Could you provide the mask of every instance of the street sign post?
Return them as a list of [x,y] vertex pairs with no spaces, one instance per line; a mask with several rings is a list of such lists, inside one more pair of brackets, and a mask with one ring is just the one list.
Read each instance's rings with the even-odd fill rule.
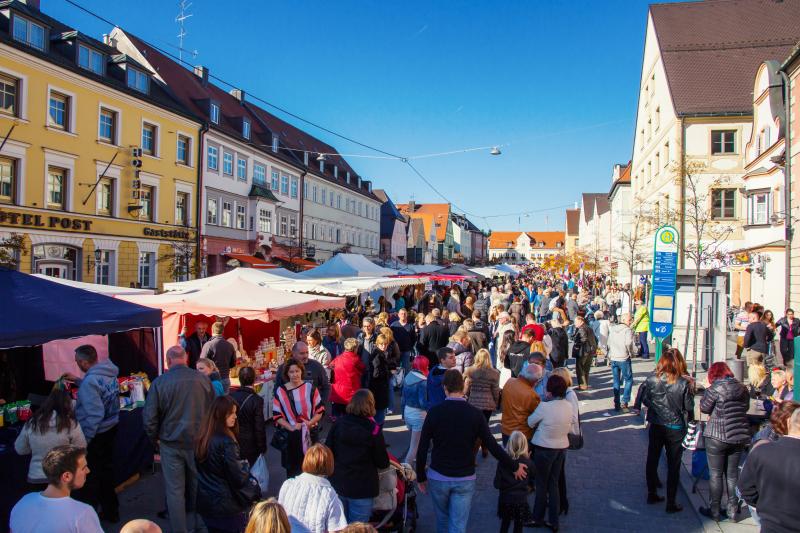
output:
[[654,247],[651,295],[648,308],[650,320],[649,327],[650,334],[656,339],[656,362],[661,358],[663,339],[672,334],[673,328],[677,275],[678,251],[678,232],[673,226],[662,226],[656,232],[654,240]]

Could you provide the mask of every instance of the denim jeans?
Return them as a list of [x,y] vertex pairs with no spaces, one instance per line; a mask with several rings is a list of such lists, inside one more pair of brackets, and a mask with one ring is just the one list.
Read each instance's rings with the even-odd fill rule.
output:
[[355,522],[363,522],[368,523],[372,512],[373,500],[372,498],[364,498],[360,499],[352,498],[340,497],[348,523]]
[[623,361],[611,361],[611,366],[613,381],[614,407],[620,409],[620,389],[621,385],[620,381],[624,381],[624,388],[622,396],[622,403],[627,405],[630,401],[633,381],[632,364],[631,359]]
[[650,354],[649,349],[648,338],[648,334],[645,330],[645,332],[638,332],[641,348],[640,353],[640,357],[645,358],[649,358]]
[[401,352],[401,366],[403,369],[406,376],[411,370],[411,363],[414,357],[413,350],[409,350],[411,351]]
[[437,533],[463,533],[467,532],[467,526],[475,484],[475,480],[461,481],[440,481],[429,478],[428,485],[434,506],[437,528]]
[[706,436],[705,443],[709,469],[709,476],[710,508],[713,513],[720,513],[723,488],[723,473],[727,482],[727,504],[732,505],[737,504],[736,488],[739,472],[739,464],[744,448],[744,444],[728,444]]

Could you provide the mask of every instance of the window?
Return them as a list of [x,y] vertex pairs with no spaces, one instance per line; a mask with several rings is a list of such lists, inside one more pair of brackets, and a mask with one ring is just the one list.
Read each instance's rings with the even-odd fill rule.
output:
[[736,134],[736,130],[717,130],[711,132],[711,150],[713,155],[722,154],[732,154],[736,153],[735,138]]
[[16,179],[16,168],[14,160],[6,158],[0,158],[0,203],[12,203],[15,201]]
[[244,138],[250,140],[251,125],[249,120],[245,119],[243,119],[242,128],[242,133]]
[[[237,158],[237,179],[241,181],[247,181],[247,159]],[[262,181],[263,179],[263,169],[262,171]]]
[[214,225],[218,224],[218,203],[217,199],[213,199],[209,198],[207,202],[207,223]]
[[363,215],[363,202],[359,201],[358,204],[358,215],[361,216]]
[[188,212],[189,204],[189,195],[185,192],[177,192],[176,197],[175,220],[175,225],[188,226],[189,222]]
[[307,181],[305,181],[303,185],[303,198],[307,200],[309,197],[309,185]]
[[286,236],[288,231],[288,220],[287,216],[281,216],[280,219],[280,235],[282,236]]
[[311,225],[311,238],[312,240],[316,240],[317,238],[317,225],[313,223]]
[[223,174],[231,176],[233,175],[233,154],[227,152],[223,152]]
[[298,198],[299,181],[298,178],[292,177],[291,184],[291,197],[294,198]]
[[278,171],[273,169],[271,172],[271,188],[273,191],[277,191],[279,186],[279,173]]
[[660,107],[657,107],[655,111],[655,128],[657,132],[660,127]]
[[102,178],[98,184],[97,193],[97,208],[98,214],[109,216],[113,216],[114,196],[114,190],[113,181],[109,178]]
[[79,44],[78,55],[78,63],[80,67],[91,71],[102,76],[104,69],[104,58],[103,54],[89,47]]
[[661,167],[660,162],[660,153],[656,151],[655,156],[655,164],[654,164],[656,175],[659,171]]
[[111,255],[113,252],[109,250],[96,250],[95,255],[96,259],[95,266],[95,284],[110,285],[111,283]]
[[307,166],[309,165],[309,153],[308,151],[304,151],[303,156],[304,165]]
[[294,216],[289,219],[289,236],[293,238],[296,237],[297,233],[297,220]]
[[272,142],[271,147],[273,152],[276,153],[278,152],[279,143],[279,139],[277,135],[273,133],[272,138]]
[[325,168],[324,160],[320,160],[319,163],[319,169],[320,173],[324,173],[324,166]]
[[327,204],[327,190],[326,188],[322,188],[321,197],[321,202],[323,205]]
[[246,207],[242,205],[237,205],[236,210],[236,228],[241,229],[245,229],[246,225]]
[[341,230],[337,228],[336,231],[335,235],[336,243],[339,244],[341,243]]
[[330,207],[334,207],[334,204],[335,196],[332,190],[329,196],[329,203]]
[[231,227],[232,223],[232,204],[224,200],[222,206],[222,225],[227,227]]
[[271,211],[264,209],[259,209],[258,228],[259,231],[265,233],[272,233],[272,222]]
[[266,179],[265,175],[266,169],[264,165],[258,164],[254,164],[254,176],[253,178],[254,182],[262,185],[266,185]]
[[148,93],[148,75],[137,69],[128,66],[126,75],[128,87],[132,88],[143,93]]
[[771,192],[763,192],[752,194],[748,196],[748,224],[754,225],[763,224],[769,224],[771,197]]
[[46,208],[53,209],[65,210],[66,170],[53,167],[48,168],[47,189],[47,203]]
[[712,191],[712,218],[717,219],[730,219],[735,218],[735,199],[736,189],[716,189]]
[[154,211],[155,189],[153,186],[149,186],[143,185],[140,190],[140,204],[142,208],[140,212],[140,219],[151,221],[154,221]]
[[312,188],[312,201],[316,203],[317,203],[318,199],[318,190],[317,185],[313,185]]
[[177,162],[185,165],[189,165],[190,141],[189,137],[182,135],[178,135],[177,140]]
[[63,130],[69,130],[69,97],[55,92],[51,92],[49,102],[49,123],[50,125]]
[[157,156],[157,128],[155,125],[144,123],[142,129],[142,149],[143,153],[153,156]]
[[154,288],[155,280],[155,254],[152,252],[139,252],[139,274],[138,279],[139,285],[143,288]]
[[210,102],[210,109],[209,113],[210,117],[210,121],[215,124],[219,124],[220,118],[220,109],[219,104],[214,102]]
[[207,161],[208,169],[213,170],[218,170],[218,151],[217,147],[209,145],[207,151]]
[[286,175],[281,175],[281,188],[280,190],[281,194],[289,196],[289,177]]
[[340,209],[342,208],[342,198],[341,194],[337,194],[337,208]]
[[0,112],[17,117],[18,111],[18,80],[6,76],[0,75]]
[[665,168],[668,166],[670,159],[670,144],[671,143],[667,142],[664,144],[663,153],[664,153],[663,160],[663,164]]
[[334,178],[337,178],[338,180],[338,166],[334,165],[334,169],[333,167],[334,173]]
[[99,140],[112,144],[116,144],[116,133],[117,113],[105,108],[101,108],[99,122]]
[[44,27],[29,20],[15,15],[13,18],[13,38],[16,40],[39,50],[45,51],[45,31]]

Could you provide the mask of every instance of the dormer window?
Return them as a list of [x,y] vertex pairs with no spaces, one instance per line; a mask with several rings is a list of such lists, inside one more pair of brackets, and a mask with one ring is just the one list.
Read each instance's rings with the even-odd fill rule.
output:
[[308,151],[304,151],[303,156],[304,165],[307,166],[309,165],[309,153]]
[[220,109],[219,104],[214,102],[210,102],[210,109],[209,113],[210,121],[215,124],[219,124],[220,120]]
[[335,165],[333,169],[334,173],[334,178],[338,178],[338,166]]
[[242,134],[244,138],[249,140],[250,139],[251,131],[251,125],[249,120],[245,119],[243,119],[242,130]]
[[127,66],[127,85],[131,88],[143,93],[148,93],[148,75],[137,69]]
[[102,75],[104,71],[104,55],[101,53],[91,48],[81,44],[79,44],[78,53],[78,63],[80,67],[93,72],[97,74]]
[[272,143],[271,147],[273,152],[276,153],[278,152],[279,144],[279,140],[278,135],[274,134],[272,136]]
[[324,173],[324,169],[325,165],[324,160],[320,160],[319,163],[319,169],[320,173]]
[[13,37],[14,39],[38,50],[45,51],[45,28],[41,25],[14,14],[13,21]]
[[349,170],[346,174],[346,181],[349,185],[351,178],[351,176]]

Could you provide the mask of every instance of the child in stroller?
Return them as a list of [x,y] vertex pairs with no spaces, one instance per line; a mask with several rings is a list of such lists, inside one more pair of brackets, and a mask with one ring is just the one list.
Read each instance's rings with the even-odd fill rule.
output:
[[372,516],[370,522],[379,532],[411,533],[415,531],[417,517],[415,480],[416,476],[413,468],[407,464],[402,464],[389,452],[390,465],[387,469],[379,473],[380,494],[374,499]]

